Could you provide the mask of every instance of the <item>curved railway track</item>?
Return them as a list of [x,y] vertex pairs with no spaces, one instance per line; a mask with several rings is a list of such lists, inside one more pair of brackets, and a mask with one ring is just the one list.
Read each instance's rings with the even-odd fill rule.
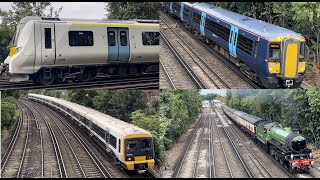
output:
[[[187,42],[185,42],[181,36],[162,18],[160,17],[161,21],[166,24],[166,25],[171,31],[172,32],[165,31],[165,33],[161,31],[160,30],[160,34],[165,41],[171,49],[176,51],[180,56],[183,61],[183,63],[188,65],[183,66],[189,69],[188,71],[193,71],[193,74],[197,74],[198,78],[198,79],[202,80],[203,84],[205,84],[205,86],[200,88],[218,88],[229,89],[231,88],[220,76],[214,69],[209,66],[201,56],[190,47]],[[173,41],[169,40],[168,36],[173,36],[169,38]]]
[[[61,121],[56,119],[48,110],[44,108],[40,105],[36,103],[32,103],[41,111],[39,111],[42,116],[50,119],[50,124],[54,127],[52,128],[57,135],[58,141],[61,145],[60,146],[62,150],[62,156],[64,156],[65,164],[68,173],[72,172],[72,167],[74,167],[74,173],[71,174],[75,177],[98,177],[102,178],[111,177],[111,176],[101,163],[91,151],[88,145],[84,144],[80,137],[74,133],[70,127]],[[70,163],[66,163],[67,159],[67,154],[70,159]],[[73,176],[68,175],[69,178]],[[70,154],[73,156],[71,158]]]
[[[97,143],[94,139],[85,132],[83,130],[81,127],[80,128],[76,122],[77,121],[70,121],[70,118],[59,112],[57,112],[50,107],[36,102],[32,102],[38,107],[42,106],[42,110],[46,110],[47,113],[51,113],[53,118],[59,120],[60,124],[63,125],[68,128],[70,132],[75,135],[75,136],[87,149],[87,150],[91,155],[96,162],[96,163],[102,171],[106,176],[107,177],[120,177],[124,178],[135,177],[142,177],[153,178],[155,177],[153,173],[148,171],[144,174],[143,175],[131,174],[124,170],[120,170],[122,169],[115,166],[119,166],[113,160],[111,156],[107,153],[101,145],[101,144]],[[92,148],[93,145],[96,148]]]
[[[11,141],[6,151],[1,160],[1,177],[8,177],[15,178],[19,177],[19,176],[21,172],[21,165],[23,161],[25,152],[26,144],[28,142],[29,122],[29,118],[27,117],[26,110],[23,105],[22,106],[19,102],[18,107],[20,110],[21,114],[18,120],[19,121]],[[26,121],[23,120],[26,119]]]
[[105,77],[103,78],[99,78],[89,81],[85,83],[62,83],[45,86],[36,85],[36,84],[31,82],[27,82],[13,83],[0,81],[0,90],[10,90],[33,89],[48,89],[46,90],[55,89],[66,89],[89,88],[99,88],[103,87],[105,89],[146,89],[146,88],[150,89],[154,89],[159,88],[159,74],[155,75],[148,75],[144,77],[122,77],[105,79]]
[[[172,19],[170,20],[176,23],[186,31],[189,35],[203,47],[207,50],[215,57],[225,64],[230,69],[235,73],[242,79],[248,83],[252,88],[258,89],[262,88],[262,87],[253,82],[251,79],[246,76],[239,70],[237,66],[236,66],[227,59],[222,55],[216,51],[215,52],[214,48],[210,47],[195,37],[194,36],[190,31],[185,28],[183,24],[179,21],[174,19],[165,13],[161,10],[160,12],[160,18],[163,23],[164,21],[164,20],[161,16],[167,16],[165,17]],[[165,21],[165,24],[169,27],[167,23]]]

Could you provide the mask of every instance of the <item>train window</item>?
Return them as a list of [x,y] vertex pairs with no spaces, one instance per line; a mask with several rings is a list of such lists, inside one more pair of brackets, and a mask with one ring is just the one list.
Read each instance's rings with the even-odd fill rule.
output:
[[142,39],[143,45],[159,45],[160,36],[159,32],[142,32]]
[[108,31],[108,42],[109,46],[115,46],[116,45],[115,36],[115,32],[113,31]]
[[121,46],[127,46],[127,33],[124,31],[120,31],[120,42]]
[[137,141],[135,140],[127,140],[127,150],[134,149],[138,148],[137,147]]
[[45,34],[45,49],[51,49],[52,47],[52,41],[51,32],[51,28],[44,28]]
[[183,15],[187,17],[188,17],[190,13],[189,14],[189,9],[185,8],[183,10]]
[[[228,42],[229,40],[230,30],[223,26],[222,26],[219,24],[207,18],[206,17],[205,28],[209,30],[215,34],[219,36],[223,39]],[[199,17],[200,19],[200,14]]]
[[200,19],[201,19],[200,15],[195,12],[193,14],[193,21],[199,24],[200,24]]
[[151,140],[149,139],[143,139],[141,142],[141,149],[144,149],[151,148]]
[[116,148],[116,138],[112,135],[110,133],[110,140],[109,144],[115,148]]
[[72,46],[92,46],[94,45],[93,38],[93,32],[91,31],[69,31],[69,45]]
[[173,5],[173,9],[179,12],[180,10],[180,4],[176,2],[174,2]]
[[95,124],[93,123],[92,122],[92,127],[93,131],[97,133],[101,138],[103,138],[105,134],[105,131],[101,128]]
[[120,154],[121,148],[121,142],[120,138],[118,142],[119,144],[118,143],[119,150],[118,150]]
[[109,132],[107,130],[105,134],[105,139],[108,144],[109,141]]
[[305,57],[305,43],[300,43],[300,49],[299,58],[301,59]]
[[239,34],[238,36],[238,40],[237,47],[246,53],[250,55],[252,54],[253,41],[247,38],[242,35]]
[[270,44],[269,49],[269,58],[272,59],[280,59],[280,44]]

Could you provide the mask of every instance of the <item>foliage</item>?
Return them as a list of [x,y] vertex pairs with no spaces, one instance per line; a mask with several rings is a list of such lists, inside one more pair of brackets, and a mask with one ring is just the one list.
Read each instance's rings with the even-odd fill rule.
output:
[[[304,135],[311,141],[319,145],[320,145],[320,89],[316,88],[315,89],[303,90],[298,89],[292,90],[228,90],[229,96],[226,101],[228,105],[232,107],[256,116],[278,122],[285,126],[289,126],[295,128],[299,128]],[[250,91],[250,94],[246,93]],[[247,94],[244,97],[243,94]]]
[[141,111],[137,111],[132,114],[132,123],[142,128],[150,131],[154,135],[155,141],[155,147],[156,157],[160,164],[164,163],[165,151],[172,145],[174,141],[178,139],[182,133],[184,133],[195,120],[199,113],[200,112],[202,99],[199,93],[199,90],[162,90],[160,97],[160,108],[159,113],[153,116],[145,116]]
[[119,19],[123,20],[134,19],[159,19],[159,15],[160,3],[158,2],[108,2],[105,8],[109,13],[107,16],[108,19]]
[[17,113],[16,102],[16,98],[11,95],[17,96],[16,91],[8,90],[10,91],[2,91],[1,94],[2,99],[1,100],[1,129],[4,128],[9,128],[13,123],[19,115],[19,113]]
[[202,95],[203,99],[203,100],[207,100],[212,101],[212,100],[217,98],[218,96],[218,94],[210,93],[211,94]]
[[[17,24],[23,17],[28,16],[45,16],[44,12],[47,7],[52,3],[48,2],[13,2],[12,9],[14,10],[5,11],[0,9],[0,17],[2,21],[0,25],[0,62],[3,62],[7,56],[8,56],[10,47],[10,43],[15,33]],[[58,13],[62,10],[58,11],[60,10],[57,11]]]

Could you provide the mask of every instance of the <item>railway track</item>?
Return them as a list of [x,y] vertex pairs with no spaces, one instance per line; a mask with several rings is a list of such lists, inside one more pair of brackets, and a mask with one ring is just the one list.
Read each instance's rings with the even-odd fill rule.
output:
[[99,88],[103,87],[105,89],[136,89],[153,88],[151,89],[159,88],[159,76],[158,74],[156,75],[150,75],[143,77],[123,77],[104,79],[106,78],[100,78],[86,82],[87,83],[63,83],[55,84],[47,86],[41,86],[37,85],[34,83],[30,82],[26,82],[14,83],[6,82],[4,83],[0,81],[0,90],[10,90],[33,89],[48,89],[46,90],[55,89],[66,89],[89,88],[95,88],[95,87]]
[[204,48],[211,53],[214,57],[218,59],[223,63],[237,75],[247,83],[253,88],[258,89],[263,88],[255,83],[249,78],[242,73],[238,68],[237,66],[236,66],[227,59],[222,55],[218,52],[213,49],[215,48],[210,47],[195,37],[194,36],[189,30],[187,30],[181,22],[174,19],[168,15],[166,14],[161,10],[160,13],[160,18],[162,21],[164,16],[168,19],[169,17],[169,19],[177,24],[185,30],[190,36],[193,39]]
[[[20,110],[21,114],[18,120],[18,123],[16,129],[8,147],[1,160],[1,177],[8,177],[15,178],[19,177],[19,176],[21,169],[21,165],[23,161],[25,151],[26,143],[28,142],[29,122],[25,109],[19,102],[18,107]],[[23,120],[26,119],[25,121]]]
[[213,149],[212,147],[213,155],[213,178],[229,177],[230,178],[239,177],[253,178],[252,174],[250,170],[245,163],[237,148],[235,148],[235,144],[230,140],[230,136],[226,130],[223,123],[217,118],[217,114],[213,111],[211,111],[212,116],[209,116],[215,118],[210,120],[213,121],[212,125],[212,134],[213,140],[212,138]]
[[[35,116],[37,120],[38,124],[38,128],[41,130],[42,134],[41,138],[43,139],[43,154],[45,154],[45,159],[43,169],[43,177],[58,178],[64,178],[68,177],[65,166],[64,165],[64,160],[61,154],[61,149],[57,140],[57,138],[50,125],[42,114],[40,114],[38,110],[34,108],[32,104],[28,101],[21,100],[31,111]],[[28,165],[32,167],[34,165]]]
[[264,164],[262,164],[262,163],[252,151],[245,142],[239,135],[232,127],[230,124],[232,124],[225,121],[225,120],[219,112],[217,109],[216,112],[218,116],[220,121],[224,121],[229,124],[227,129],[226,127],[226,129],[230,135],[231,139],[235,145],[237,142],[238,146],[237,145],[238,149],[241,155],[248,166],[248,167],[252,173],[253,177],[258,178],[272,178],[272,176],[269,172]]
[[176,164],[175,165],[174,170],[172,174],[172,178],[176,178],[179,177],[181,171],[183,167],[183,164],[186,158],[187,154],[193,143],[196,136],[197,132],[201,125],[202,120],[200,119],[199,119],[189,139],[185,146],[185,150],[184,151],[179,158]]
[[[284,167],[262,148],[251,140],[251,139],[248,135],[243,133],[239,127],[232,123],[230,123],[230,130],[234,132],[235,136],[239,136],[238,137],[234,137],[234,139],[240,139],[243,148],[246,148],[250,152],[252,156],[256,156],[256,161],[260,161],[260,166],[264,166],[264,170],[269,172],[267,176],[273,177],[288,178],[314,178],[314,176],[310,174],[306,173],[302,174],[294,174],[290,173],[288,169]],[[228,117],[224,115],[223,116],[224,119],[228,119]],[[223,110],[219,108],[219,111],[223,112]],[[278,168],[273,168],[275,167],[270,165],[274,165]],[[248,139],[246,140],[243,139]]]
[[[177,59],[175,55],[168,45],[164,42],[164,39],[160,38],[160,50],[161,64],[166,70],[172,81],[175,85],[177,89],[196,88],[196,84],[194,83],[186,71],[181,64],[181,62]],[[163,69],[161,69],[160,76],[160,85],[162,89],[169,88],[173,86],[170,86],[170,80],[168,80],[166,75]]]
[[168,71],[167,70],[167,69],[162,62],[162,61],[163,60],[159,59],[162,71],[164,75],[166,80],[165,81],[166,83],[167,81],[169,85],[168,86],[174,89],[177,89],[173,81],[170,76]]
[[[105,172],[108,172],[104,167],[98,160],[87,145],[79,138],[68,125],[54,117],[48,110],[44,108],[40,105],[36,103],[33,103],[38,109],[43,111],[39,111],[41,115],[49,119],[55,133],[57,133],[59,142],[63,142],[60,147],[61,147],[65,161],[65,165],[68,173],[72,171],[70,167],[75,167],[74,169],[75,173],[72,175],[75,177],[98,177],[102,178],[111,177],[111,174],[105,174]],[[70,159],[70,163],[66,162],[67,158],[65,157],[69,154],[73,154],[73,158]],[[69,149],[63,149],[67,147]],[[67,177],[72,177],[71,175]]]
[[168,24],[164,19],[160,17],[161,21],[166,24],[166,25],[171,31],[172,32],[168,32],[168,30],[164,31],[165,32],[160,31],[160,35],[164,38],[166,43],[173,48],[170,49],[175,49],[178,54],[179,52],[179,54],[181,58],[184,62],[184,64],[186,64],[190,67],[189,70],[192,70],[195,75],[196,73],[200,80],[202,80],[202,81],[206,88],[219,88],[228,89],[232,88],[221,78],[222,75],[217,73],[213,68],[209,66],[201,56],[189,46],[187,42],[183,40],[183,38]]
[[[155,178],[155,175],[151,172],[147,170],[145,174],[141,175],[133,174],[131,174],[124,170],[121,170],[121,168],[115,168],[115,166],[118,166],[114,161],[112,157],[105,151],[104,147],[101,146],[101,144],[97,143],[92,137],[87,135],[78,125],[75,121],[70,121],[69,118],[59,112],[59,113],[56,112],[49,107],[45,106],[42,107],[44,108],[58,119],[64,124],[70,128],[78,137],[88,148],[91,152],[94,157],[99,161],[100,166],[104,165],[105,167],[100,168],[104,170],[105,174],[109,174],[109,177],[114,177],[114,174],[117,174],[117,177],[129,178],[130,177],[140,177]],[[93,146],[97,148],[89,148],[89,146],[91,147]],[[102,160],[106,159],[106,157],[108,162]],[[37,104],[40,105],[41,107],[41,104]]]

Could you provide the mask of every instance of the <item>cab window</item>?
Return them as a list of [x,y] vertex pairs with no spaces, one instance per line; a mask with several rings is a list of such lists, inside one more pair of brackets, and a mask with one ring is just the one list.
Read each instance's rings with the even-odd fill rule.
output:
[[305,43],[300,43],[300,47],[299,58],[301,59],[305,57]]
[[269,49],[269,59],[273,59],[276,60],[280,59],[280,44],[270,44]]
[[151,148],[151,140],[149,139],[143,139],[141,142],[141,149],[144,149]]

